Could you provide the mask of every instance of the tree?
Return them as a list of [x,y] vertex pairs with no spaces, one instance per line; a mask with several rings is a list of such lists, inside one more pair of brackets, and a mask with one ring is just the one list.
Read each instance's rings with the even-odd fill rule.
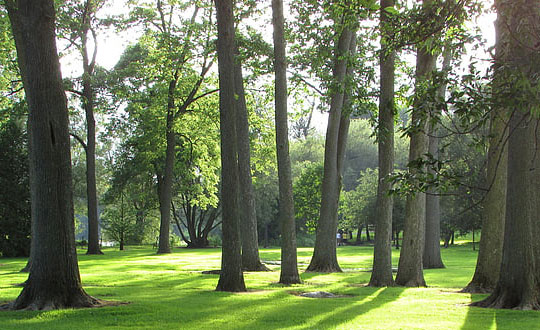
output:
[[99,306],[100,301],[88,295],[82,288],[76,256],[74,236],[74,220],[71,184],[71,167],[68,116],[66,97],[64,93],[55,38],[55,11],[53,1],[42,0],[36,1],[4,1],[8,12],[17,49],[18,59],[29,109],[29,161],[32,228],[31,257],[32,263],[29,276],[22,291],[16,300],[8,305],[10,309],[45,310],[63,308]]
[[340,272],[341,270],[337,261],[336,248],[336,239],[338,207],[341,188],[341,179],[349,120],[350,114],[346,100],[350,94],[344,93],[350,57],[354,53],[356,40],[353,17],[347,17],[340,33],[335,52],[334,81],[334,85],[330,92],[331,97],[325,147],[324,168],[321,196],[321,205],[317,230],[316,241],[313,256],[306,271],[329,272]]
[[[423,274],[423,267],[422,263],[425,232],[425,193],[419,191],[408,195],[406,205],[406,214],[404,226],[403,243],[399,260],[398,271],[395,282],[399,285],[408,286],[426,286]],[[435,67],[435,61],[436,57],[429,48],[429,43],[421,43],[417,48],[415,94],[411,122],[412,129],[410,137],[409,170],[413,175],[420,170],[414,167],[424,156],[428,150],[427,128],[429,113],[428,105],[422,102],[421,90],[429,83],[431,73]],[[431,0],[424,0],[423,5],[424,10],[427,11],[431,9],[433,4]]]
[[242,266],[245,271],[268,271],[269,269],[261,263],[259,256],[258,244],[257,221],[255,199],[255,195],[252,181],[251,168],[250,142],[249,131],[248,112],[246,103],[242,70],[238,49],[237,48],[234,70],[234,75],[236,102],[236,120],[238,155],[238,166],[240,197],[244,206],[239,210],[242,221],[241,231],[242,247]]
[[507,162],[507,153],[506,142],[508,134],[504,109],[495,108],[491,110],[489,132],[489,148],[487,158],[487,183],[489,188],[484,200],[482,219],[482,236],[474,275],[471,281],[462,291],[472,293],[489,293],[493,291],[499,278],[504,236],[504,230],[506,199],[506,186],[507,176],[506,172]]
[[218,56],[220,122],[221,142],[221,160],[222,182],[221,196],[222,208],[222,224],[223,240],[221,270],[216,290],[233,292],[246,291],[242,270],[241,247],[238,218],[239,212],[238,196],[239,192],[238,181],[238,161],[236,129],[235,80],[234,70],[235,60],[234,24],[233,5],[231,0],[215,0],[218,32],[217,50]]
[[[177,142],[179,133],[177,129],[182,118],[192,111],[197,101],[216,91],[214,90],[205,90],[204,82],[213,62],[210,50],[211,10],[198,2],[159,1],[155,2],[142,1],[134,8],[131,19],[145,26],[145,34],[140,38],[138,46],[130,49],[128,55],[134,55],[120,61],[118,65],[119,69],[124,69],[128,76],[120,77],[123,81],[123,96],[132,102],[136,116],[145,116],[159,128],[159,132],[155,132],[149,123],[141,123],[145,130],[156,137],[156,141],[145,140],[146,146],[151,145],[152,153],[159,152],[159,157],[155,157],[152,162],[157,180],[157,191],[160,214],[160,232],[157,253],[170,253],[169,241],[174,178],[175,157],[178,147]],[[183,15],[177,15],[178,9],[186,11],[193,10],[188,18]],[[135,78],[128,75],[135,72]],[[198,37],[199,33],[205,37]],[[200,15],[202,11],[206,15]]]
[[31,226],[30,197],[28,174],[28,162],[27,135],[21,127],[22,123],[11,116],[8,122],[0,123],[0,254],[4,257],[28,257],[30,252],[30,230]]
[[[440,248],[440,231],[441,218],[440,197],[436,188],[430,187],[427,192],[426,197],[426,218],[425,241],[423,256],[423,269],[445,268],[441,257]],[[436,121],[429,125],[428,152],[434,159],[439,159],[439,125]],[[452,57],[452,52],[448,45],[444,52],[443,57],[442,75],[445,75],[450,69]],[[441,84],[438,90],[437,97],[444,101],[446,93],[447,84]],[[435,109],[433,116],[440,116],[442,109]],[[432,168],[428,168],[428,172],[435,176],[437,172]]]
[[274,49],[275,91],[275,107],[276,141],[278,168],[279,186],[279,213],[281,229],[281,264],[280,283],[285,284],[295,284],[302,283],[298,273],[296,243],[296,228],[294,218],[294,203],[293,196],[291,166],[289,152],[287,115],[287,94],[286,61],[285,48],[286,46],[285,39],[283,9],[283,2],[280,0],[272,0],[272,6]]
[[[94,116],[96,101],[95,72],[98,47],[97,34],[97,26],[99,22],[96,15],[106,2],[102,0],[87,0],[82,2],[67,1],[61,8],[59,15],[60,26],[64,28],[64,32],[70,44],[76,45],[82,58],[83,74],[81,78],[82,91],[72,91],[81,97],[82,106],[85,112],[86,126],[86,143],[80,136],[75,136],[84,148],[86,156],[86,179],[88,234],[88,245],[87,254],[103,254],[100,249],[99,240],[98,200],[96,182],[96,125]],[[92,38],[93,50],[91,53],[89,47],[90,36]]]
[[379,173],[378,180],[375,237],[373,271],[368,285],[377,287],[390,286],[394,284],[392,272],[391,247],[393,198],[389,193],[391,185],[387,177],[393,172],[394,160],[394,115],[395,111],[394,98],[394,91],[395,51],[388,48],[387,44],[390,14],[387,8],[393,8],[395,0],[381,0],[380,25],[381,36],[380,75],[379,124],[377,132],[378,136]]
[[497,11],[496,31],[497,35],[496,52],[496,74],[494,82],[494,91],[497,102],[496,106],[505,109],[510,117],[509,124],[506,211],[502,257],[499,279],[493,293],[485,299],[472,305],[483,307],[540,310],[540,244],[537,238],[540,231],[538,199],[540,195],[539,189],[540,185],[539,175],[540,167],[538,139],[538,97],[539,57],[537,49],[539,40],[537,23],[540,18],[540,1],[527,1],[523,0],[513,1],[499,0],[494,3]]
[[112,205],[105,210],[103,218],[103,228],[108,237],[119,244],[119,250],[123,252],[127,239],[136,229],[136,224],[134,220],[135,217],[129,213],[124,201],[124,193],[120,192],[120,206]]

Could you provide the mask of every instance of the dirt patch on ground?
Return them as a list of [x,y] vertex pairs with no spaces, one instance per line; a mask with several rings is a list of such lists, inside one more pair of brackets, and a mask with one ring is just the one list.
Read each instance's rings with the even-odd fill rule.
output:
[[293,291],[289,291],[289,294],[301,297],[312,298],[341,298],[352,297],[352,295],[343,295],[322,291],[307,292]]

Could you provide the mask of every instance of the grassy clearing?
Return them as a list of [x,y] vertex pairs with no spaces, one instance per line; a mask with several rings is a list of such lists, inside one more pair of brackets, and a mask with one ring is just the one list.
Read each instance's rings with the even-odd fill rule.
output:
[[[250,292],[238,294],[215,292],[218,276],[200,274],[204,270],[218,269],[220,265],[220,249],[191,250],[176,248],[173,254],[157,256],[149,247],[129,247],[123,252],[107,249],[104,256],[87,256],[81,253],[79,260],[83,285],[89,294],[105,300],[124,301],[130,304],[117,307],[39,312],[0,312],[0,329],[245,329],[468,329],[472,330],[495,329],[540,329],[540,312],[531,312],[491,310],[467,307],[467,304],[485,296],[457,293],[459,289],[466,285],[474,271],[476,254],[468,244],[442,250],[447,269],[426,270],[425,275],[429,288],[365,288],[371,274],[364,270],[370,268],[372,261],[372,247],[338,247],[338,258],[345,273],[337,274],[303,273],[304,284],[287,287],[277,284],[280,266],[270,265],[272,272],[258,273],[245,273],[245,280]],[[21,289],[13,285],[25,281],[27,275],[17,272],[26,264],[24,259],[0,259],[0,301],[14,300]],[[308,291],[327,291],[347,297],[332,299],[314,299],[295,296],[290,293]],[[300,248],[299,262],[303,271],[310,259],[312,248]],[[279,248],[261,250],[262,260],[279,260]],[[398,251],[394,251],[394,265],[398,260]]]

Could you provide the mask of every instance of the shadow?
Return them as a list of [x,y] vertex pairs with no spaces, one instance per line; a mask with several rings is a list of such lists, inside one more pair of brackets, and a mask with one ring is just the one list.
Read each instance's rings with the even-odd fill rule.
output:
[[[467,313],[463,323],[460,329],[463,330],[484,330],[491,329],[494,323],[495,317],[495,311],[491,309],[477,307],[473,307],[468,305],[461,306],[467,309]],[[485,298],[486,295],[475,294],[461,293],[464,295],[468,295],[470,298],[468,304]]]

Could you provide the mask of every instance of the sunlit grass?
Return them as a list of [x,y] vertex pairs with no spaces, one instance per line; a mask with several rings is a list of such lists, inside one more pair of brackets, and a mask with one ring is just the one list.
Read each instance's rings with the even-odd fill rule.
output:
[[[476,253],[468,243],[442,250],[446,269],[424,270],[428,288],[373,288],[364,286],[369,281],[373,247],[368,246],[338,248],[338,258],[344,272],[336,274],[304,273],[312,253],[311,248],[299,248],[298,256],[303,284],[290,287],[279,285],[279,265],[269,265],[272,272],[245,272],[245,280],[250,292],[235,294],[214,291],[218,279],[218,275],[202,275],[202,271],[220,269],[220,249],[203,249],[199,250],[175,249],[172,254],[158,255],[150,247],[127,247],[126,252],[106,248],[104,256],[87,256],[80,250],[79,261],[83,285],[89,294],[105,300],[130,302],[118,307],[40,312],[0,312],[0,329],[261,329],[501,329],[540,329],[540,312],[500,311],[467,307],[469,303],[485,296],[458,293],[459,289],[466,285],[474,271]],[[18,273],[27,260],[19,259],[0,259],[0,302],[16,299],[21,289],[15,285],[25,281],[27,274]],[[343,296],[335,299],[316,299],[300,297],[294,294],[310,291],[326,291]],[[280,248],[261,249],[261,260],[279,261]],[[400,252],[394,249],[393,262],[396,267]]]

